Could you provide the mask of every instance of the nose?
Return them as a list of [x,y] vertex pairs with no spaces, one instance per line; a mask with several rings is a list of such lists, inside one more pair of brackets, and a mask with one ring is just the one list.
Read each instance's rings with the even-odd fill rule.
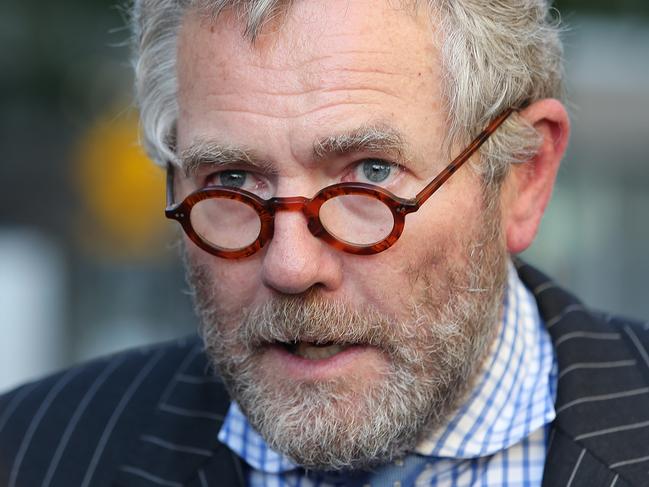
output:
[[262,267],[262,281],[267,287],[284,294],[297,294],[302,293],[315,286],[321,287],[327,290],[333,290],[340,286],[342,279],[341,257],[336,250],[330,247],[323,241],[313,236],[307,226],[307,220],[301,212],[289,211],[280,211],[275,214],[274,235],[266,247]]

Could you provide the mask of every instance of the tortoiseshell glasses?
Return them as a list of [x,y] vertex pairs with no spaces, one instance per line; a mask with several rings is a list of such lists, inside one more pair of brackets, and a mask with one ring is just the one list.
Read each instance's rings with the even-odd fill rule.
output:
[[335,248],[352,254],[367,255],[379,253],[391,247],[397,240],[403,231],[406,215],[414,212],[476,152],[513,111],[509,109],[490,122],[488,126],[439,174],[412,199],[400,198],[380,186],[365,183],[345,182],[327,186],[310,199],[303,197],[275,197],[264,199],[251,192],[239,188],[226,186],[209,186],[192,193],[181,202],[175,205],[173,191],[173,166],[169,163],[167,177],[167,200],[166,217],[178,221],[189,238],[199,247],[209,253],[222,258],[235,259],[249,256],[260,250],[274,235],[274,217],[277,211],[302,212],[306,219],[310,232]]

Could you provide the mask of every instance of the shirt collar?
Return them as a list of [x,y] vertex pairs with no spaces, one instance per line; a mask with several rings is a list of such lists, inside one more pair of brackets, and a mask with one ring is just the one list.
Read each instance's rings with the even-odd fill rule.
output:
[[218,439],[227,446],[251,467],[257,470],[269,473],[278,473],[292,471],[298,467],[285,457],[268,447],[264,440],[250,424],[236,402],[232,401],[224,422],[218,435]]
[[534,297],[520,280],[511,262],[508,267],[508,284],[504,304],[503,317],[498,334],[484,363],[474,389],[466,401],[445,425],[420,442],[415,451],[421,455],[450,458],[475,458],[491,454],[509,447],[527,437],[534,431],[552,421],[555,416],[553,390],[553,378],[556,374],[554,352],[550,337],[542,321]]
[[[465,402],[446,424],[421,441],[415,449],[416,453],[424,456],[461,459],[485,456],[507,448],[553,420],[555,416],[552,380],[556,380],[556,362],[549,334],[543,325],[533,296],[520,281],[513,265],[509,262],[507,286],[503,316],[496,339],[492,345],[473,390]],[[232,402],[217,439],[227,446],[254,469],[268,473],[279,473],[293,470],[298,467],[285,457],[269,448],[261,436],[252,428],[236,403]]]

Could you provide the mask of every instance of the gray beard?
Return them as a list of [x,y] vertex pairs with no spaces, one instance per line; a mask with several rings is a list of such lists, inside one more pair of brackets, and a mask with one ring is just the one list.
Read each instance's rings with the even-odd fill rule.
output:
[[[194,291],[195,306],[202,322],[201,331],[208,357],[251,424],[272,448],[307,469],[323,470],[364,469],[393,460],[412,450],[423,437],[444,424],[472,387],[497,331],[506,276],[506,255],[500,236],[499,223],[493,215],[485,215],[485,221],[464,246],[465,260],[458,264],[445,259],[439,250],[408,272],[413,289],[406,320],[399,321],[385,316],[373,308],[325,298],[315,290],[296,296],[277,296],[258,309],[244,310],[228,317],[218,302],[218,290],[206,268],[186,258],[187,278]],[[281,371],[264,369],[260,364],[264,344],[297,340],[365,344],[376,347],[389,360],[389,371],[375,381],[361,381],[352,376],[314,382],[296,382],[282,377]],[[436,276],[429,272],[436,267]]]

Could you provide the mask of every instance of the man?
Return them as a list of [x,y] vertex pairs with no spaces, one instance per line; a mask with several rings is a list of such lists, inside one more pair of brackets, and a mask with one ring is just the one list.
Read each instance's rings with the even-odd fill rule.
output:
[[167,216],[182,222],[187,270],[201,322],[202,343],[191,339],[109,357],[24,387],[0,399],[0,478],[6,486],[57,485],[274,485],[620,486],[649,484],[649,334],[639,325],[592,313],[533,268],[509,258],[532,243],[568,141],[569,121],[561,102],[561,45],[544,0],[391,2],[381,0],[207,1],[143,0],[135,3],[136,77],[145,142],[152,157],[169,171]]

